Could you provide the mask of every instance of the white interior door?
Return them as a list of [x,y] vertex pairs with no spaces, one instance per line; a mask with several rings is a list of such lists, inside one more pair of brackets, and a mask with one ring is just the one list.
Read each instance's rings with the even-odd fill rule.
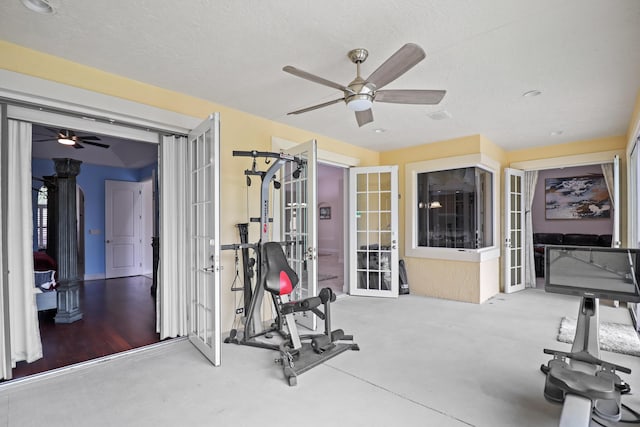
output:
[[350,294],[364,296],[397,297],[399,276],[398,268],[398,194],[397,166],[379,166],[351,168],[349,181],[350,189],[349,227],[350,231]]
[[[286,162],[281,170],[281,227],[281,240],[290,243],[284,248],[290,265],[296,272],[299,278],[299,284],[294,290],[292,298],[297,300],[317,295],[317,173],[316,169],[317,155],[316,141],[312,140],[286,150],[287,154],[304,159],[306,163],[300,170],[296,162]],[[309,312],[295,313],[296,322],[312,331],[316,329],[317,320],[315,315]]]
[[187,202],[189,207],[188,219],[189,229],[189,240],[188,257],[190,266],[187,290],[189,340],[216,366],[220,365],[220,247],[219,236],[220,224],[219,203],[220,199],[219,114],[213,114],[199,126],[189,133],[188,140],[189,177]]
[[505,293],[509,293],[519,291],[525,289],[524,260],[524,222],[525,218],[524,213],[523,184],[524,171],[507,168],[505,171],[505,213],[504,264],[504,274],[503,278]]
[[105,180],[105,277],[110,278],[140,275],[142,271],[141,252],[142,210],[142,191],[141,184],[136,182],[115,181]]

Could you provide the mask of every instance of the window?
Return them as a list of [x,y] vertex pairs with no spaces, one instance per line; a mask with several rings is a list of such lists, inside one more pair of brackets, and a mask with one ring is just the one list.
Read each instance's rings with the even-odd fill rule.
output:
[[406,164],[406,182],[407,192],[405,213],[406,217],[406,243],[405,252],[406,256],[466,261],[482,261],[500,257],[500,250],[497,241],[499,211],[497,198],[499,181],[496,171],[500,171],[500,163],[483,154],[473,154]]
[[488,171],[478,167],[468,167],[456,169],[421,173],[417,174],[418,198],[418,246],[429,247],[460,248],[475,249],[488,247],[493,245],[493,238],[491,218],[492,214],[491,206],[492,194],[492,174]]
[[38,191],[36,219],[37,230],[37,239],[38,249],[47,249],[47,203],[48,197],[47,188],[43,185]]

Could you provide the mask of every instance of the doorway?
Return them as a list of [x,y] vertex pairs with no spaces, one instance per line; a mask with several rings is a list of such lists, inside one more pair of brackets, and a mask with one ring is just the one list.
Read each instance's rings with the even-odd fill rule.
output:
[[[55,309],[38,311],[38,320],[43,351],[43,358],[32,363],[19,362],[13,372],[13,377],[18,378],[159,342],[156,326],[155,301],[150,292],[152,283],[151,274],[151,232],[156,215],[152,199],[152,177],[157,177],[158,161],[158,145],[123,139],[105,135],[65,129],[100,145],[82,143],[82,148],[61,145],[55,139],[58,129],[34,123],[32,127],[32,175],[36,178],[55,175],[53,158],[72,158],[82,161],[77,181],[78,276],[81,280],[79,297],[83,318],[70,324],[58,324],[54,322]],[[106,279],[105,184],[109,179],[136,183],[140,188],[140,199],[148,201],[150,206],[138,216],[145,224],[140,235],[139,253],[136,258],[141,269],[135,275]],[[34,252],[42,248],[34,247]]]
[[338,296],[345,293],[345,210],[345,168],[324,163],[318,163],[317,171],[318,183],[318,288],[330,287]]
[[[539,170],[531,211],[536,277],[536,287],[543,289],[545,280],[544,273],[544,245],[549,244],[612,247],[614,229],[613,198],[609,196],[601,164]],[[556,208],[554,197],[546,197],[555,193],[556,182],[565,187],[575,183],[575,191],[565,197],[569,201],[575,200],[574,204],[578,203],[582,205],[575,208],[571,207],[571,211],[580,210],[584,205],[592,208],[589,212],[570,217],[569,212],[556,212],[561,208]],[[599,190],[592,191],[586,186],[592,186]],[[607,193],[601,197],[600,193]],[[598,200],[603,198],[607,200]]]

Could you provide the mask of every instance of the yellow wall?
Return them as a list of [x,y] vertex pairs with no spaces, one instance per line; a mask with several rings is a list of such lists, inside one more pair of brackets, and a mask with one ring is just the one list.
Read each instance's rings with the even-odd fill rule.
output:
[[609,137],[579,141],[518,150],[507,152],[507,160],[509,164],[517,162],[543,159],[547,159],[584,154],[619,150],[624,149],[626,145],[626,140],[624,136],[613,136]]
[[536,160],[552,159],[571,156],[577,156],[584,155],[587,159],[589,154],[604,152],[616,152],[620,157],[620,235],[623,248],[627,243],[627,177],[627,157],[625,154],[625,148],[627,145],[627,136],[615,136],[611,137],[601,138],[594,139],[547,146],[508,152],[508,163]]
[[632,113],[630,122],[627,133],[627,140],[628,144],[627,146],[627,150],[630,151],[634,142],[633,138],[637,136],[633,134],[640,126],[640,89],[638,92],[634,109]]
[[[246,222],[248,217],[259,217],[259,203],[253,202],[260,197],[258,184],[251,186],[249,198],[252,211],[248,213],[244,169],[251,167],[250,159],[231,156],[233,150],[249,150],[270,151],[273,135],[287,140],[303,142],[316,138],[319,148],[360,159],[362,166],[378,165],[379,153],[320,135],[271,121],[198,98],[146,84],[5,42],[0,40],[0,68],[120,98],[203,119],[211,112],[221,112],[221,206],[225,206],[221,221],[221,238],[224,243],[238,242],[236,223]],[[229,289],[235,274],[233,252],[223,251],[223,261],[222,324],[223,330],[230,327],[233,319],[234,297]],[[256,226],[250,227],[250,241],[255,241],[260,237]]]

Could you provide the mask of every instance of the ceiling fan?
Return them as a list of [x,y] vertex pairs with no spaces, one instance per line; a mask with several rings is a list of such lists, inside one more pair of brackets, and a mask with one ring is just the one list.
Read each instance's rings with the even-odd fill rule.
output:
[[95,135],[81,136],[77,135],[73,130],[65,129],[56,130],[48,128],[44,128],[46,129],[54,134],[55,136],[39,140],[35,140],[32,142],[58,141],[61,144],[71,146],[77,149],[85,148],[83,144],[96,146],[107,149],[111,146],[109,145],[97,142],[101,139]]
[[426,54],[422,48],[415,44],[409,43],[403,46],[374,71],[366,80],[360,76],[360,65],[368,58],[368,51],[362,48],[354,49],[349,52],[348,56],[352,62],[356,64],[357,70],[356,78],[346,86],[333,82],[291,66],[284,66],[283,71],[314,82],[343,91],[344,97],[288,113],[288,115],[299,114],[321,108],[343,101],[347,104],[347,107],[355,112],[357,122],[360,127],[373,121],[373,114],[371,108],[374,101],[388,103],[434,105],[439,103],[445,95],[446,90],[382,90],[382,88],[402,75],[425,58]]

